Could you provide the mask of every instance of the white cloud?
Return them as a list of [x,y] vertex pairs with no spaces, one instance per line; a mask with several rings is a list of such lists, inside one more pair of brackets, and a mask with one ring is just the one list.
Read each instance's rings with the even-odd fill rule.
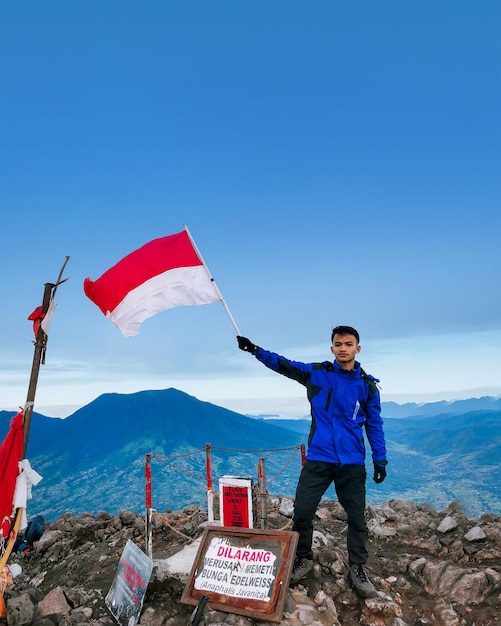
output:
[[[132,393],[144,390],[174,387],[198,398],[242,413],[257,414],[271,413],[290,417],[310,414],[304,387],[266,369],[252,357],[237,351],[230,354],[212,355],[209,361],[200,359],[206,366],[172,372],[146,372],[142,365],[124,361],[79,363],[51,362],[41,368],[35,406],[38,412],[55,416],[65,416],[105,393]],[[464,334],[428,336],[368,342],[364,345],[359,358],[365,370],[381,379],[382,400],[401,403],[459,399],[484,395],[501,396],[501,331]],[[10,371],[4,364],[0,385],[1,409],[15,410],[24,403],[27,389],[29,366],[25,370],[17,363]],[[287,357],[299,360],[308,361],[329,359],[329,344],[318,346],[296,346],[284,351]]]

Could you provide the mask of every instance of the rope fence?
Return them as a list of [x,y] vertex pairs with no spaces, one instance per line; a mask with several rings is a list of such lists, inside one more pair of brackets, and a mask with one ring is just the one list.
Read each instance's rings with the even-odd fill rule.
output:
[[[145,454],[145,489],[146,511],[146,552],[152,558],[152,517],[154,512],[172,530],[187,539],[192,540],[178,530],[162,515],[153,508],[152,497],[152,462],[155,461],[176,471],[194,478],[198,481],[205,483],[207,510],[209,523],[215,523],[214,514],[214,482],[212,458],[212,451],[216,450],[236,454],[260,454],[257,464],[257,481],[253,488],[253,498],[256,502],[256,519],[262,528],[267,528],[267,516],[269,495],[268,485],[275,482],[284,472],[299,452],[302,467],[305,462],[305,448],[304,444],[288,447],[260,449],[240,449],[217,446],[207,443],[205,448],[173,455],[158,455],[151,453]],[[291,451],[289,456],[271,479],[267,481],[264,454],[281,453]],[[178,464],[179,460],[205,454],[205,475],[190,469],[183,468]],[[290,520],[283,529],[288,528],[291,524]],[[222,524],[222,519],[217,521]]]

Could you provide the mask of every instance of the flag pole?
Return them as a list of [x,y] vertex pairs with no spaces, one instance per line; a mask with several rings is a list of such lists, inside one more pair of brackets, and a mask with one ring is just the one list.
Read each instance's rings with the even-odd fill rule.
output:
[[236,323],[222,294],[210,272],[197,246],[192,237],[187,225],[184,223],[184,228],[196,252],[209,276],[210,279],[213,284],[215,289],[236,332],[237,336],[241,335],[240,331]]
[[[27,446],[33,411],[36,390],[40,366],[44,361],[47,344],[48,336],[42,328],[42,324],[40,324],[36,335],[35,348],[30,379],[25,406],[23,412],[23,444],[22,459],[26,458]],[[12,552],[19,531],[23,510],[22,506],[16,509],[14,521],[10,531],[8,541],[4,551],[0,558],[0,573],[2,572]],[[44,292],[41,309],[41,312],[44,316],[47,312],[51,301],[54,297],[59,285],[65,282],[67,279],[62,280],[62,275],[70,257],[66,256],[58,277],[56,283],[46,283],[44,287]],[[6,621],[7,616],[3,592],[5,590],[0,588],[0,621]]]
[[[24,412],[24,416],[23,420],[24,426],[23,459],[26,455],[29,435],[31,424],[40,365],[45,363],[45,353],[47,345],[48,337],[40,324],[37,332],[31,372]],[[58,287],[61,284],[67,279],[62,280],[62,275],[70,257],[66,256],[65,261],[61,269],[56,283],[45,283],[44,294],[41,309],[42,317],[47,313],[51,301],[54,297]]]

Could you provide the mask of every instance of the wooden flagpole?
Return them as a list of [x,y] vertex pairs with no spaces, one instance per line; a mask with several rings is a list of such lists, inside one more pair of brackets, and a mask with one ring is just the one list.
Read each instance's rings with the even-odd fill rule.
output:
[[192,237],[187,225],[184,223],[184,227],[192,244],[206,271],[223,305],[236,332],[237,336],[240,336],[241,334],[237,325],[222,294],[217,285],[209,270]]
[[[26,454],[34,404],[40,366],[44,362],[48,336],[45,332],[40,323],[36,336],[34,354],[29,384],[24,413],[24,423],[23,458]],[[41,310],[41,317],[45,317],[49,308],[50,302],[55,296],[58,286],[68,279],[62,280],[62,275],[70,257],[66,256],[65,261],[61,269],[56,283],[46,283],[45,286]]]
[[[48,337],[40,325],[36,335],[34,355],[23,419],[24,432],[23,435],[23,453],[22,457],[25,459],[33,410],[40,365],[44,362],[45,353]],[[23,508],[18,508],[5,550],[0,560],[0,573],[2,572],[9,558],[15,543],[19,528],[22,516]],[[42,316],[47,313],[51,301],[54,297],[59,285],[66,281],[67,279],[62,280],[62,275],[70,257],[66,256],[65,261],[61,269],[56,283],[49,283],[45,284],[44,293],[41,310]],[[6,621],[6,616],[0,614],[0,621]],[[4,612],[0,601],[0,613]],[[2,601],[3,599],[3,588],[2,590]]]

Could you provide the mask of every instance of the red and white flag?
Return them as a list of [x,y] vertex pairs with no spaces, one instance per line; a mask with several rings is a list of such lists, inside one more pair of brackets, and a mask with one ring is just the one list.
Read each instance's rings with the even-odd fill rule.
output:
[[125,337],[130,337],[139,333],[141,323],[148,318],[167,309],[185,305],[199,305],[223,300],[221,295],[193,244],[186,230],[176,234],[153,240],[125,257],[95,281],[87,277],[84,282],[84,292],[101,310],[112,323],[116,325]]
[[[11,421],[10,429],[5,438],[0,444],[0,539],[8,536],[10,532],[10,521],[14,514],[14,504],[13,504],[16,482],[19,472],[19,464],[23,455],[23,449],[24,427],[23,422],[24,416],[24,412],[20,411]],[[3,527],[6,520],[8,520],[7,527]]]

